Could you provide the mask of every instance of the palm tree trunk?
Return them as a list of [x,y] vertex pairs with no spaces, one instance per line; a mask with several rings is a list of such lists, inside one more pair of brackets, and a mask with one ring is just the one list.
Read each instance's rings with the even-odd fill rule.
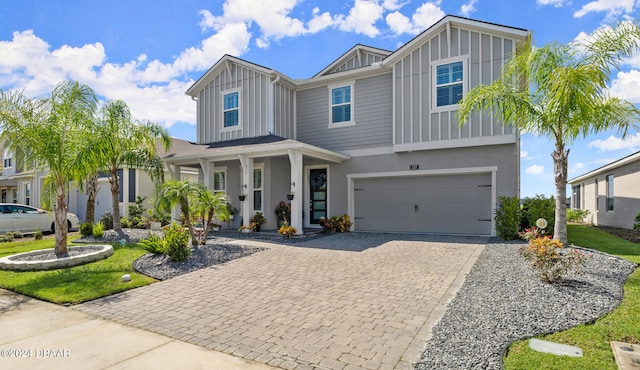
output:
[[566,197],[567,173],[569,149],[565,150],[563,142],[556,142],[556,148],[552,154],[554,163],[555,181],[556,190],[555,209],[554,239],[558,239],[563,245],[567,245],[567,233],[566,210]]
[[98,189],[97,190],[98,184],[98,175],[96,174],[89,178],[86,182],[86,188],[87,202],[85,216],[85,223],[90,222],[95,223],[95,205]]
[[182,212],[184,215],[186,224],[189,231],[191,237],[191,241],[193,246],[197,246],[198,244],[198,239],[195,233],[195,231],[193,225],[191,221],[188,202],[185,198],[181,203],[181,208]]
[[67,241],[67,222],[66,199],[65,189],[64,186],[58,186],[56,194],[56,203],[54,208],[55,236],[55,245],[54,252],[58,258],[68,256]]
[[110,184],[112,199],[113,224],[113,228],[115,232],[122,236],[124,234],[121,227],[119,207],[119,197],[120,185],[119,183],[117,169],[112,169],[111,172]]

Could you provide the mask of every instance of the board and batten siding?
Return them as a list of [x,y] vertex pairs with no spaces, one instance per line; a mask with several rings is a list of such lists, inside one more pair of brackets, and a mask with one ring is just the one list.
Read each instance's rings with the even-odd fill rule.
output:
[[[275,90],[273,103],[275,114],[274,127],[277,135],[288,137],[293,137],[294,115],[294,92],[288,87],[278,82],[272,87],[272,79],[268,74],[230,62],[218,75],[199,92],[197,107],[197,142],[202,144],[265,135],[269,134],[270,96],[271,90]],[[240,111],[240,123],[238,129],[223,129],[222,97],[226,92],[239,91]]]
[[[396,150],[406,145],[424,144],[424,149],[428,149],[430,143],[456,140],[456,145],[465,145],[463,139],[476,139],[474,143],[479,143],[478,139],[503,135],[513,136],[515,132],[513,128],[494,119],[491,113],[473,113],[469,122],[460,127],[457,116],[457,109],[435,108],[434,98],[435,76],[432,76],[434,65],[462,60],[465,64],[465,93],[480,83],[489,84],[499,76],[504,61],[513,51],[515,47],[514,40],[483,33],[452,27],[449,34],[451,39],[447,40],[447,31],[443,31],[421,45],[396,63],[393,67],[393,86],[395,98],[394,111],[394,143]],[[421,149],[413,145],[412,149]]]
[[346,71],[362,67],[368,66],[374,63],[382,61],[387,55],[368,52],[362,52],[360,53],[354,53],[354,55],[347,59],[341,64],[335,68],[331,70],[328,74]]
[[382,146],[392,146],[392,106],[391,73],[381,75],[356,80],[354,85],[353,100],[355,125],[343,127],[329,128],[329,117],[330,107],[328,86],[324,86],[307,90],[297,91],[297,139],[306,143],[337,151],[373,148],[378,148]]

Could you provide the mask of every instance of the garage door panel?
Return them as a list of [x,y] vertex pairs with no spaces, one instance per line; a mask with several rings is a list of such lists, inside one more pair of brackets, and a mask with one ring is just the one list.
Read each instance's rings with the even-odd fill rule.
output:
[[491,174],[486,174],[431,176],[421,176],[398,178],[385,178],[357,179],[355,185],[355,230],[419,232],[466,234],[491,234],[491,187],[486,185],[491,183]]

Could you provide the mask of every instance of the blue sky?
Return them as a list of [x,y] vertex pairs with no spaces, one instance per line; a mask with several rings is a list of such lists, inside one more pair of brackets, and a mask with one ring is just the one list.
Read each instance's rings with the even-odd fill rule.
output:
[[[393,51],[448,13],[533,31],[535,45],[556,42],[567,43],[602,26],[617,21],[637,17],[640,0],[442,0],[438,1],[390,0],[321,1],[317,0],[237,0],[215,1],[191,0],[106,0],[98,2],[82,0],[48,1],[23,0],[19,1],[0,0],[0,90],[19,90],[32,97],[46,95],[61,80],[74,79],[91,86],[103,100],[124,99],[137,118],[153,120],[166,126],[174,137],[195,140],[195,103],[184,94],[187,88],[224,54],[230,54],[279,71],[293,78],[310,78],[357,43]],[[570,178],[640,150],[640,134],[632,130],[624,141],[616,132],[606,132],[582,138],[571,144]],[[521,150],[521,196],[554,195],[552,144],[547,138],[523,134]],[[640,56],[624,63],[623,72],[612,75],[611,92],[634,103],[640,103]]]

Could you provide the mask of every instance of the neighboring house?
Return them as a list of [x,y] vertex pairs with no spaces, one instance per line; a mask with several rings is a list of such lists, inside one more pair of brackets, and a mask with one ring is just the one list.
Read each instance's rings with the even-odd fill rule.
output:
[[[0,202],[19,203],[41,207],[41,189],[47,171],[25,170],[19,166],[10,151],[4,150],[3,158],[2,176],[0,176],[0,193],[2,197]],[[150,178],[144,170],[124,168],[118,171],[120,186],[119,200],[120,204],[120,215],[124,217],[128,216],[129,206],[134,205],[137,196],[147,198],[146,208],[152,207],[150,202],[155,188]],[[99,179],[98,190],[95,208],[95,221],[99,220],[106,212],[112,212],[111,193],[108,174],[102,174]],[[86,222],[85,218],[87,197],[85,193],[72,185],[67,197],[68,211],[76,214],[82,222]],[[185,168],[181,174],[181,178],[193,181],[198,181],[198,172]]]
[[597,225],[611,226],[633,230],[634,220],[640,211],[640,151],[567,181],[572,188],[571,208],[576,209],[588,210],[589,214],[584,221]]
[[[532,36],[527,30],[452,16],[447,16],[394,52],[357,44],[314,76],[303,80],[292,79],[274,70],[226,54],[186,91],[197,103],[197,143],[177,142],[164,160],[174,177],[183,168],[197,169],[201,180],[210,188],[230,196],[244,224],[259,210],[269,219],[264,229],[277,228],[274,208],[293,192],[291,224],[298,229],[318,227],[321,218],[345,213],[351,216],[356,231],[425,232],[482,235],[494,235],[494,209],[498,195],[519,196],[519,136],[517,130],[496,120],[491,113],[475,113],[469,123],[460,127],[456,114],[459,101],[469,89],[480,83],[488,84],[498,77],[505,60]],[[239,195],[247,196],[241,203]],[[293,61],[296,55],[287,55]]]

